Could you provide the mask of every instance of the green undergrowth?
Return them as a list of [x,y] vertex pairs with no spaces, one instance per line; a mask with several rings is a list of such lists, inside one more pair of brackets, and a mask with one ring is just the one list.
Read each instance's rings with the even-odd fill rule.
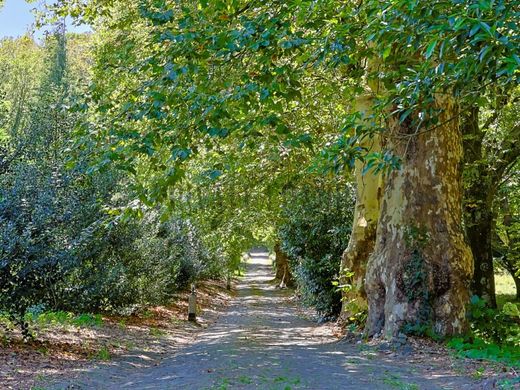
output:
[[505,303],[500,309],[493,309],[487,306],[485,301],[476,296],[473,296],[468,311],[471,327],[467,335],[451,339],[447,344],[450,348],[454,349],[457,355],[468,358],[493,361],[501,363],[511,367],[520,368],[520,309],[517,304],[510,302]]
[[26,320],[30,323],[42,325],[68,325],[80,327],[99,327],[103,325],[103,320],[101,314],[91,314],[87,313],[79,314],[75,314],[70,312],[60,311],[55,312],[47,312],[36,314],[29,313],[25,315]]
[[[71,312],[59,311],[51,311],[47,312],[29,312],[25,314],[24,321],[30,326],[55,326],[59,325],[64,326],[89,327],[99,327],[103,326],[103,320],[101,314],[91,314],[89,313],[75,314]],[[0,313],[0,325],[6,330],[10,330],[14,329],[16,325],[10,317],[5,313]]]
[[508,345],[502,345],[487,341],[480,338],[470,338],[458,337],[450,340],[447,345],[454,350],[458,356],[474,359],[494,361],[516,368],[520,368],[520,346]]

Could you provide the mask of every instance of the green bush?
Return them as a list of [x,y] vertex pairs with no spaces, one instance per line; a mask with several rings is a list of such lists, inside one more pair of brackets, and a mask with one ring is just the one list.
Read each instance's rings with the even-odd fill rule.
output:
[[468,312],[471,328],[469,333],[464,337],[453,338],[448,342],[448,346],[454,349],[458,355],[474,359],[483,359],[497,361],[516,367],[520,367],[520,314],[517,306],[512,303],[504,306],[503,310],[488,308],[486,301],[476,296],[472,296]]
[[341,294],[333,283],[339,273],[341,255],[348,244],[350,233],[350,222],[353,217],[354,200],[352,186],[345,183],[333,185],[325,179],[316,179],[314,183],[293,191],[289,195],[290,202],[286,203],[283,209],[283,222],[279,230],[279,235],[282,249],[288,256],[298,289],[304,302],[314,307],[323,318],[332,318],[338,315],[341,309]]
[[[223,257],[209,252],[195,227],[188,220],[173,217],[164,221],[164,210],[146,208],[135,201],[136,196],[122,170],[104,168],[99,170],[89,168],[89,157],[95,145],[88,143],[71,148],[70,140],[85,121],[86,112],[68,108],[77,107],[78,93],[84,86],[77,84],[84,75],[75,75],[68,61],[67,38],[59,31],[45,39],[41,47],[42,71],[35,78],[35,85],[26,86],[31,93],[22,106],[0,103],[0,143],[0,310],[21,327],[25,337],[29,336],[27,320],[47,311],[53,312],[56,320],[65,313],[112,311],[130,312],[139,307],[167,302],[174,292],[199,279],[217,275],[222,271]],[[130,204],[143,218],[130,218],[127,214]],[[5,118],[23,116],[23,120],[11,125]],[[1,68],[0,75],[8,79]],[[89,321],[85,316],[77,321]]]
[[173,218],[163,222],[159,210],[147,212],[142,219],[133,219],[116,224],[104,224],[99,227],[99,232],[91,234],[80,255],[81,262],[67,277],[61,307],[75,311],[108,311],[127,312],[130,307],[137,308],[166,303],[180,289],[185,288],[194,281],[206,278],[220,276],[214,272],[218,268],[212,263],[221,261],[221,258],[210,258],[195,229],[188,221]]
[[474,336],[493,343],[505,345],[520,345],[520,318],[517,314],[518,309],[515,304],[505,305],[505,310],[495,309],[488,307],[486,301],[476,296],[472,296],[470,304],[469,317],[471,325],[471,331]]
[[30,306],[40,303],[52,303],[56,292],[56,287],[64,278],[73,261],[71,248],[75,245],[68,233],[73,211],[69,208],[67,198],[73,198],[61,179],[48,174],[42,174],[44,168],[29,164],[20,163],[13,167],[10,175],[1,179],[0,198],[0,307],[20,320]]

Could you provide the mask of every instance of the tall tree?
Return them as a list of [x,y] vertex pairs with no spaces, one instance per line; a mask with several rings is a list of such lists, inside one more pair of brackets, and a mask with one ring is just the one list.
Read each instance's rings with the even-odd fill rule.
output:
[[492,307],[496,307],[493,256],[493,242],[495,234],[495,214],[493,209],[497,193],[509,173],[520,157],[520,126],[515,118],[517,112],[518,100],[513,88],[506,91],[495,90],[482,96],[492,104],[471,106],[463,116],[465,178],[464,219],[466,232],[474,257],[475,271],[471,287],[472,293],[484,298]]
[[519,162],[508,177],[504,181],[504,183],[499,190],[495,204],[495,208],[497,217],[495,225],[493,241],[493,250],[495,258],[502,269],[510,273],[515,284],[516,290],[516,298],[520,301],[520,197],[520,187]]

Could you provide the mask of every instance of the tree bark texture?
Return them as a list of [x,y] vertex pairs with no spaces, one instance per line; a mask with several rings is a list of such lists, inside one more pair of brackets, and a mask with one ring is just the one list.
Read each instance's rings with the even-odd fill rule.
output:
[[466,234],[474,259],[474,274],[471,286],[471,292],[486,300],[491,307],[496,307],[496,301],[492,241],[494,226],[493,201],[496,191],[495,181],[483,156],[483,147],[484,133],[480,127],[479,120],[479,108],[473,106],[463,118],[462,130],[464,138],[465,189],[464,194],[464,218]]
[[386,146],[393,154],[402,157],[401,169],[391,171],[385,179],[381,211],[378,223],[375,248],[368,262],[365,288],[369,305],[367,332],[372,336],[381,333],[390,339],[398,333],[429,328],[442,336],[460,334],[466,330],[466,306],[469,300],[469,286],[473,271],[473,261],[470,249],[465,241],[462,224],[462,189],[461,176],[462,138],[457,119],[457,108],[452,98],[436,96],[435,106],[440,109],[439,125],[433,129],[421,129],[416,133],[409,120],[401,123],[396,118],[388,120],[389,134]]
[[[348,246],[342,256],[341,266],[342,284],[349,283],[354,287],[351,291],[343,293],[343,299],[342,316],[348,317],[353,310],[357,311],[367,308],[366,293],[364,288],[366,269],[368,259],[374,248],[382,193],[382,175],[371,172],[362,173],[365,167],[364,162],[357,160],[355,164],[356,192],[356,200],[352,230]],[[366,148],[368,152],[381,152],[381,146],[380,136],[376,135],[362,141],[360,146]],[[371,113],[372,96],[364,95],[357,101],[357,111],[362,112],[367,119]],[[350,279],[343,276],[345,271],[350,271],[354,274]]]

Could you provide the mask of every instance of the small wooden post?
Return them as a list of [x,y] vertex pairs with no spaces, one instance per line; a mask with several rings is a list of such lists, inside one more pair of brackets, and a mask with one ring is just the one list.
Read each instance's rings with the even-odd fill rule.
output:
[[226,279],[226,288],[227,290],[231,290],[231,273],[228,271]]
[[189,297],[188,312],[188,320],[191,321],[195,322],[196,320],[196,299],[195,284],[191,284],[191,292]]

